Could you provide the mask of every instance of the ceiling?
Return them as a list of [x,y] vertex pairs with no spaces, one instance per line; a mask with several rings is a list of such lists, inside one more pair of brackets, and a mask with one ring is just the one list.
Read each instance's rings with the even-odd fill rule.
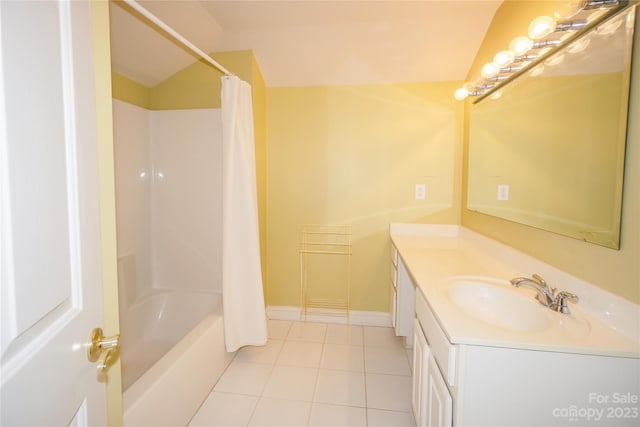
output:
[[[162,1],[142,0],[140,4],[205,52],[253,50],[268,87],[352,84],[373,84],[464,80],[495,12],[503,0],[388,0],[384,1],[352,0],[243,1],[191,0]],[[125,4],[111,2],[111,24],[112,66],[113,70],[147,86],[153,86],[195,61],[196,57],[152,25],[143,23],[144,19]]]

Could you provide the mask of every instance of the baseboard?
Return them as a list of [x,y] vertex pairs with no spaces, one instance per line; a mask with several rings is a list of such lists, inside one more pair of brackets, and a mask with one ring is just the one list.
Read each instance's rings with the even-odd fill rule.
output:
[[348,318],[343,311],[311,308],[307,310],[306,316],[303,315],[300,307],[286,306],[267,306],[267,318],[277,320],[286,320],[319,322],[371,326],[392,327],[390,312],[362,311],[350,311]]

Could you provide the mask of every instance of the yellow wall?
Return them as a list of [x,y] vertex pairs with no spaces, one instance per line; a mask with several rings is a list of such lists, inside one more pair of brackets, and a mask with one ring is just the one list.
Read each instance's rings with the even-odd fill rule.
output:
[[[466,209],[466,166],[463,175],[463,194],[462,225],[507,244],[609,291],[635,302],[640,302],[640,201],[640,86],[640,54],[634,57],[629,115],[621,236],[621,249],[617,251],[474,212]],[[524,1],[506,0],[498,10],[480,49],[468,77],[477,76],[482,65],[490,60],[497,51],[505,49],[513,38],[526,33],[529,22],[537,16],[552,13],[555,2]],[[468,165],[468,141],[465,136],[463,162]],[[636,54],[640,39],[640,32],[636,32]],[[465,114],[465,128],[468,128],[468,114]],[[469,108],[471,101],[467,101],[465,107]]]
[[[212,108],[220,108],[221,72],[202,59],[183,69],[150,89],[150,110],[157,110]],[[236,52],[229,52],[211,53],[210,56],[241,79],[251,84],[253,76],[255,59],[252,51],[238,51]]]
[[[101,252],[104,314],[104,327],[105,335],[110,336],[120,333],[119,320],[117,274],[114,171],[112,116],[110,70],[111,66],[109,28],[109,6],[107,1],[92,2],[92,36],[94,59],[93,57],[96,92],[96,115],[99,186]],[[109,426],[119,426],[123,425],[122,412],[122,392],[120,359],[108,370],[107,391],[107,420]]]
[[150,101],[151,89],[148,87],[115,72],[111,72],[112,88],[112,97],[119,100],[147,109],[150,109]]
[[[458,223],[460,206],[459,182],[461,149],[462,104],[452,100],[456,83],[416,84],[273,88],[267,88],[267,249],[268,305],[297,306],[300,301],[300,270],[298,253],[302,226],[306,224],[331,225],[349,225],[353,227],[353,240],[351,308],[355,310],[388,311],[389,273],[388,227],[390,222]],[[414,201],[415,183],[426,183],[427,198],[423,201]],[[337,293],[334,283],[327,283],[327,293]]]
[[252,55],[252,60],[251,64],[252,72],[251,80],[252,84],[253,111],[254,119],[254,130],[256,165],[256,171],[258,199],[259,224],[261,259],[262,275],[265,298],[268,290],[266,273],[267,265],[267,155],[266,114],[266,86],[264,80],[254,56]]

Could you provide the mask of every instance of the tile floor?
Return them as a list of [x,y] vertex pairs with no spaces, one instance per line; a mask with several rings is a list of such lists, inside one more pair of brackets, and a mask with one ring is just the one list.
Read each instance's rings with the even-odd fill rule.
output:
[[245,347],[239,351],[191,422],[188,427],[207,426],[391,426],[397,427],[415,426],[411,408],[411,378],[409,358],[400,338],[395,337],[391,328],[269,320],[269,343],[263,347]]

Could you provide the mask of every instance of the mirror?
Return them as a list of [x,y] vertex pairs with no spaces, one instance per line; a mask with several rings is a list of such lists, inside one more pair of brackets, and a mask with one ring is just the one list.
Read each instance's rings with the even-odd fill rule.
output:
[[612,248],[619,248],[620,222],[632,45],[635,7],[631,7],[588,32],[528,72],[519,76],[499,90],[471,107],[469,133],[468,209]]

